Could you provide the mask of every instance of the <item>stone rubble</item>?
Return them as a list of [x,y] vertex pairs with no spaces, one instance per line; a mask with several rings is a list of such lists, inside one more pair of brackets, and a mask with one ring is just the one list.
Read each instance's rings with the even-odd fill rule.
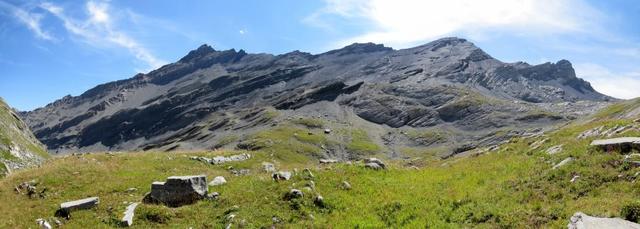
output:
[[221,164],[228,162],[234,162],[247,160],[251,158],[250,154],[245,153],[243,154],[233,155],[225,157],[226,156],[218,156],[211,158],[194,156],[189,159],[193,160],[200,161],[207,163],[216,165]]

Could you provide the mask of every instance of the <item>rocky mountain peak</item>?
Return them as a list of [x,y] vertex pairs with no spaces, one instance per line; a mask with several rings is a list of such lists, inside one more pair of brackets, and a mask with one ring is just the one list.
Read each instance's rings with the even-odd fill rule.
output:
[[180,62],[187,62],[194,59],[203,57],[211,53],[215,52],[217,51],[207,44],[204,44],[202,45],[196,49],[191,51],[184,57],[180,59]]

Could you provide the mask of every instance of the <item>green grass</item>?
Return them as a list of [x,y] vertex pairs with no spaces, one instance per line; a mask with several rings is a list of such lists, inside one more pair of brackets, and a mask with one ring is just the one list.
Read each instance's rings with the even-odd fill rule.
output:
[[639,107],[640,107],[640,99],[631,99],[633,100],[629,100],[616,103],[605,108],[596,113],[594,116],[596,119],[611,118],[615,117],[618,115],[623,114]]
[[292,122],[296,124],[302,125],[309,128],[322,128],[324,125],[324,121],[320,119],[314,118],[300,118],[298,119],[294,119]]
[[428,145],[445,141],[448,137],[449,133],[446,132],[441,130],[425,130],[411,129],[406,132],[407,137],[411,139],[413,141],[417,142],[421,144]]
[[[221,199],[214,201],[202,201],[192,205],[176,208],[142,204],[137,211],[134,228],[164,227],[169,228],[208,227],[219,228],[226,224],[226,212],[234,212],[236,226],[243,220],[247,228],[270,227],[274,215],[282,221],[280,226],[289,228],[312,227],[357,228],[448,228],[471,227],[489,228],[502,227],[511,228],[534,227],[553,228],[564,227],[572,214],[577,211],[603,216],[618,216],[623,206],[636,200],[640,195],[640,186],[629,178],[640,169],[621,164],[622,155],[602,152],[588,146],[589,140],[576,140],[575,136],[591,126],[574,126],[549,135],[552,140],[537,150],[530,150],[528,145],[538,139],[515,139],[498,151],[474,157],[429,162],[418,170],[403,167],[401,162],[389,161],[390,169],[386,171],[368,170],[357,164],[351,165],[339,164],[328,167],[319,166],[307,157],[303,160],[292,156],[295,144],[308,144],[296,138],[294,134],[311,138],[310,142],[317,142],[319,134],[305,136],[306,131],[285,127],[264,133],[257,138],[284,141],[258,151],[249,152],[254,155],[250,160],[222,165],[211,165],[187,159],[192,155],[209,156],[239,152],[157,153],[153,152],[109,155],[97,154],[53,159],[38,169],[16,172],[0,182],[0,212],[4,212],[0,221],[0,228],[35,227],[35,218],[51,217],[60,202],[92,196],[100,196],[101,202],[97,208],[73,213],[70,221],[64,221],[66,228],[99,227],[114,227],[126,206],[123,201],[136,202],[150,189],[150,183],[174,175],[205,174],[210,179],[221,174],[229,180],[227,184],[209,190],[221,193]],[[306,191],[303,200],[290,202],[283,199],[283,194],[291,188],[302,188],[309,182],[297,176],[291,181],[273,182],[267,174],[259,172],[261,161],[275,161],[278,167],[289,170],[311,168],[315,175],[316,191]],[[37,178],[39,188],[46,187],[49,194],[46,199],[33,199],[13,193],[12,186]],[[229,166],[252,169],[249,176],[235,177],[225,169]],[[565,143],[564,151],[555,155],[547,155],[543,150],[559,143]],[[569,156],[576,158],[574,162],[555,170],[551,169],[552,165]],[[327,203],[327,208],[314,207],[313,198],[316,194],[322,195]],[[343,190],[339,187],[344,180],[351,183],[353,190]],[[352,136],[366,139],[364,131],[355,131]],[[575,173],[581,176],[575,184],[568,182]],[[139,188],[133,194],[125,191],[130,187]]]
[[[36,228],[35,219],[40,218],[52,219],[58,203],[98,195],[101,201],[97,208],[72,213],[71,220],[63,220],[65,228],[106,228],[115,227],[128,202],[140,201],[145,193],[149,191],[151,182],[164,180],[167,176],[204,174],[210,179],[219,175],[226,176],[227,184],[209,189],[221,193],[219,200],[204,200],[192,205],[175,208],[143,204],[137,210],[133,228],[223,228],[227,223],[226,217],[230,212],[237,215],[232,222],[234,227],[242,225],[246,228],[268,228],[272,226],[274,216],[280,219],[279,228],[565,228],[570,216],[579,210],[590,215],[609,217],[635,216],[637,201],[640,196],[640,182],[634,182],[640,169],[622,161],[624,156],[616,152],[607,153],[588,145],[593,138],[576,139],[581,132],[600,126],[610,127],[631,124],[633,120],[621,120],[603,116],[593,122],[571,124],[557,131],[535,138],[515,138],[497,150],[475,156],[440,160],[422,160],[418,170],[404,160],[386,160],[389,170],[375,171],[364,168],[361,163],[320,165],[313,158],[322,145],[339,144],[330,139],[344,137],[346,148],[354,152],[377,153],[380,149],[363,130],[340,129],[329,135],[324,135],[321,130],[305,130],[292,125],[279,126],[258,133],[245,140],[255,147],[250,160],[219,165],[212,165],[188,159],[192,156],[211,156],[241,153],[246,151],[180,152],[150,152],[108,155],[96,154],[52,159],[39,168],[15,172],[0,181],[0,228]],[[260,172],[263,161],[273,162],[279,169],[292,171],[310,167],[314,174],[315,190],[309,191],[302,188],[310,182],[297,175],[290,181],[273,182],[267,173]],[[47,197],[43,199],[32,199],[14,192],[12,188],[24,181],[38,180],[38,190],[47,189]],[[305,195],[301,200],[289,201],[283,199],[283,194],[292,188],[302,189]],[[227,166],[252,170],[248,176],[234,176],[227,170]],[[563,151],[549,156],[545,149],[563,143]],[[318,194],[324,197],[327,206],[319,207],[313,204],[313,197]],[[553,165],[570,156],[575,160],[557,169],[552,169]],[[531,149],[529,145],[543,138],[551,139],[536,149]],[[343,181],[351,182],[352,190],[342,190],[341,185]],[[632,131],[618,136],[639,136],[640,132]],[[569,181],[576,175],[580,176],[575,183]],[[133,187],[139,189],[131,193],[125,190]]]
[[346,147],[348,151],[356,155],[369,155],[377,153],[381,150],[381,147],[374,143],[365,131],[361,129],[354,129],[350,131],[350,140]]
[[1,177],[5,176],[8,171],[8,170],[5,164],[0,162],[0,177]]
[[231,143],[235,142],[239,140],[238,136],[234,135],[227,135],[225,136],[224,136],[215,144],[214,148],[219,148],[227,145]]
[[308,156],[316,156],[320,154],[321,150],[320,146],[329,143],[320,131],[309,131],[291,126],[286,125],[284,126],[279,126],[262,131],[252,135],[242,141],[239,145],[241,148],[245,148],[253,150],[260,150],[275,155],[276,158],[286,161],[294,161],[299,162],[308,160]]

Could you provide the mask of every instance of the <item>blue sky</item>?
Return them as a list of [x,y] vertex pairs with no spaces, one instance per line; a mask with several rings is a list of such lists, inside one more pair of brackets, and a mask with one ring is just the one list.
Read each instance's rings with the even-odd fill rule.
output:
[[397,49],[411,47],[445,36],[457,36],[469,39],[494,57],[506,62],[524,61],[534,64],[568,59],[573,63],[579,77],[587,79],[598,91],[620,98],[640,97],[640,2],[633,0],[590,1],[586,0],[451,0],[443,1],[421,0],[337,0],[299,1],[295,0],[207,1],[103,1],[99,0],[81,1],[0,0],[0,96],[18,110],[30,110],[44,105],[68,94],[77,95],[98,84],[131,77],[139,72],[147,72],[164,64],[175,61],[205,42],[220,50],[235,48],[254,53],[262,52],[280,54],[296,50],[319,53],[355,42],[370,42],[381,43]]

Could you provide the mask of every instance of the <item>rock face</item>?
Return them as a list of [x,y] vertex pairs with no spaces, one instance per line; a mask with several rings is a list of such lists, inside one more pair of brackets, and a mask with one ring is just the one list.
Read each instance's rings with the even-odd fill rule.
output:
[[618,218],[602,218],[589,216],[581,212],[576,212],[570,219],[570,223],[567,225],[569,229],[631,229],[640,229],[640,224],[635,223]]
[[[239,132],[255,132],[297,115],[322,117],[340,125],[331,128],[352,128],[350,122],[362,129],[381,128],[391,131],[399,127],[419,129],[445,129],[455,132],[455,137],[434,141],[398,141],[399,145],[421,144],[425,146],[436,144],[453,144],[452,154],[481,145],[490,145],[524,133],[531,128],[548,127],[591,112],[603,102],[612,99],[597,92],[586,82],[576,76],[570,63],[566,60],[538,65],[523,63],[505,63],[493,58],[469,41],[458,38],[444,38],[417,47],[397,50],[374,44],[355,44],[339,49],[316,55],[297,51],[280,55],[254,54],[233,50],[220,51],[204,44],[175,63],[166,65],[147,74],[139,74],[131,78],[100,85],[78,96],[68,96],[36,110],[21,114],[39,139],[53,152],[121,150],[144,150],[209,149],[229,141],[224,137]],[[492,134],[503,129],[512,129],[506,134]],[[274,109],[282,115],[275,118],[271,115]],[[376,140],[382,141],[384,136],[371,136]],[[237,146],[252,149],[249,145]],[[332,132],[328,136],[339,134]]]
[[152,182],[151,192],[144,197],[144,202],[149,203],[161,203],[171,207],[178,207],[184,205],[191,204],[206,197],[208,189],[207,186],[207,180],[205,175],[199,175],[195,176],[169,176],[165,182]]
[[16,112],[11,108],[0,98],[0,177],[19,169],[34,166],[42,162],[48,155],[45,149],[45,146],[41,144],[31,132],[29,128],[20,118]]

